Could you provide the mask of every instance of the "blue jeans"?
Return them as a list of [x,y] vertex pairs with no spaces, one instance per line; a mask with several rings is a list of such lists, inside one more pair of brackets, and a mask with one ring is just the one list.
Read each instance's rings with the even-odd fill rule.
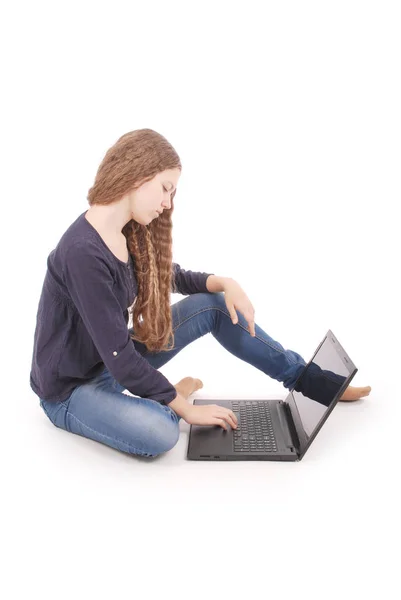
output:
[[[113,377],[106,368],[100,375],[76,387],[65,401],[40,400],[41,406],[52,423],[57,427],[102,443],[124,452],[146,457],[153,457],[168,451],[176,445],[179,437],[179,421],[181,417],[170,407],[149,398],[141,398],[123,393],[124,389]],[[198,293],[187,296],[171,306],[175,344],[173,350],[161,352],[149,352],[144,344],[135,341],[135,347],[157,370],[173,358],[190,343],[209,333],[229,352],[280,382],[287,388],[293,387],[307,362],[293,350],[286,350],[255,323],[255,337],[250,336],[248,323],[238,311],[238,323],[234,325],[225,303],[224,293]]]

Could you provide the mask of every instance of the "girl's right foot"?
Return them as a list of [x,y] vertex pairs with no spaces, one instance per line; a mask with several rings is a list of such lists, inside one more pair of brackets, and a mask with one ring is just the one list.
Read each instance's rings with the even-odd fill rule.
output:
[[359,387],[348,386],[342,396],[339,400],[342,401],[352,401],[357,400],[368,395],[371,390],[371,386]]

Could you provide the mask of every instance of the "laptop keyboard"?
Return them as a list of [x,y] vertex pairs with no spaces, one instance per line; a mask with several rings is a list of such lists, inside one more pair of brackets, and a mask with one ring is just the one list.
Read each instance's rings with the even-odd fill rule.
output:
[[234,451],[242,452],[247,451],[261,451],[276,452],[277,448],[271,418],[268,401],[231,401],[232,409],[238,420],[238,425],[237,429],[232,429],[233,437],[233,447]]

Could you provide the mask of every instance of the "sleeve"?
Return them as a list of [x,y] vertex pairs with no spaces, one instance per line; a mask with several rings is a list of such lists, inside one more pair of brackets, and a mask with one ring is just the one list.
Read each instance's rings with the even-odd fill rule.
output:
[[197,272],[182,269],[178,263],[173,263],[172,287],[171,291],[186,295],[197,293],[209,292],[206,286],[206,281],[209,276],[215,273]]
[[114,292],[114,278],[101,250],[86,243],[84,247],[77,243],[68,249],[63,271],[66,287],[102,360],[109,371],[118,382],[133,394],[145,398],[150,398],[163,404],[168,404],[176,397],[177,391],[164,375],[154,368],[149,363],[135,348],[133,341],[130,337],[121,306]]

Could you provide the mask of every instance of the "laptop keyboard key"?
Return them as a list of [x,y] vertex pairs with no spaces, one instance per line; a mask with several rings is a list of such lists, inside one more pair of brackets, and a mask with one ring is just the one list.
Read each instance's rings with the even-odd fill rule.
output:
[[238,421],[238,428],[234,432],[233,447],[234,451],[259,451],[276,452],[277,448],[268,403],[262,402],[236,401],[235,404],[236,414]]

